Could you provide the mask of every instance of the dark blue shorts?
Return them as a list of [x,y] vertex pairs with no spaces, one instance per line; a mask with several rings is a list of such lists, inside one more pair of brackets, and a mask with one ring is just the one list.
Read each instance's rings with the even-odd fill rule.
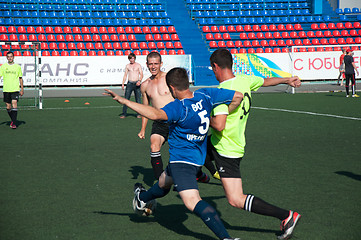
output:
[[201,170],[201,167],[183,163],[169,163],[165,170],[167,175],[171,177],[172,177],[174,184],[175,189],[179,192],[186,190],[193,189],[197,189],[198,191],[198,184],[196,178],[196,177]]

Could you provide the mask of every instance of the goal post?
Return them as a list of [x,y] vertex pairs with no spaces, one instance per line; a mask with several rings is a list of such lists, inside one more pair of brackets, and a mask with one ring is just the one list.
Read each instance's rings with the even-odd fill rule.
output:
[[[20,99],[18,103],[18,108],[25,108],[32,107],[42,109],[42,97],[41,92],[39,86],[41,86],[41,55],[40,42],[0,42],[0,47],[2,55],[0,65],[7,62],[6,56],[7,52],[12,51],[14,54],[14,62],[20,65],[23,73],[24,95]],[[0,82],[1,88],[3,83],[2,78]]]

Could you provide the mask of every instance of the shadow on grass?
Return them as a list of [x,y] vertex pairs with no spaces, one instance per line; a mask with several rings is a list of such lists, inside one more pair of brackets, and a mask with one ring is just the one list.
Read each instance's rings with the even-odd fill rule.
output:
[[352,173],[353,172],[345,171],[338,171],[334,173],[336,173],[336,174],[345,176],[353,179],[359,181],[361,181],[361,175]]
[[138,179],[139,175],[142,175],[143,177],[143,179],[138,181],[143,182],[149,186],[153,186],[153,185],[155,181],[154,174],[152,168],[145,168],[141,166],[132,166],[130,170],[129,171],[132,175],[133,176],[132,179]]
[[[17,121],[16,127],[17,126],[18,127],[24,124],[26,124],[26,122],[24,121]],[[12,121],[5,121],[1,123],[0,124],[1,125],[5,125],[10,126],[11,122]]]

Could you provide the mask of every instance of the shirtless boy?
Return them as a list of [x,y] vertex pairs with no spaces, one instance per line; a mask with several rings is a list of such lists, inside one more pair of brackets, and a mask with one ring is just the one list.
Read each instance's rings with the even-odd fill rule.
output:
[[[160,70],[162,65],[161,55],[157,52],[152,52],[147,55],[146,62],[148,68],[151,74],[151,76],[143,82],[140,88],[143,100],[143,105],[151,105],[156,108],[159,109],[163,107],[170,102],[174,100],[166,83],[166,73]],[[154,173],[155,179],[159,180],[158,179],[163,171],[163,165],[160,151],[161,147],[167,139],[169,130],[169,125],[160,121],[154,121],[152,126],[152,130],[150,139],[151,143],[150,150],[151,159],[151,163]],[[142,124],[140,132],[138,134],[139,138],[144,139],[145,137],[145,132],[148,119],[142,116]]]
[[[129,100],[131,96],[131,95],[133,91],[135,95],[135,99],[137,103],[141,103],[141,94],[140,89],[141,81],[143,78],[143,73],[142,68],[140,64],[135,62],[137,56],[133,53],[129,53],[128,58],[130,63],[126,65],[126,67],[123,79],[122,86],[122,90],[124,90],[124,85],[127,78],[128,76],[128,81],[125,92],[125,98]],[[123,104],[123,112],[120,117],[122,119],[126,117],[127,113],[127,106]],[[138,115],[138,118],[140,118],[140,115]]]

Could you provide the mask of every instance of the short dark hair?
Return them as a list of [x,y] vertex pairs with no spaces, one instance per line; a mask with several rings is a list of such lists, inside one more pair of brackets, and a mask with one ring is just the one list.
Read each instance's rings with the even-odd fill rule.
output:
[[136,55],[134,53],[130,53],[128,56],[128,59],[135,58],[136,60]]
[[14,57],[14,53],[11,51],[9,51],[9,53],[8,51],[6,55],[12,54]]
[[147,55],[146,59],[148,63],[148,59],[151,58],[159,58],[161,63],[162,61],[161,55],[157,52],[151,52]]
[[172,69],[166,74],[166,82],[169,88],[172,86],[181,91],[189,89],[189,80],[187,72],[187,69],[177,67]]
[[228,50],[224,48],[220,48],[213,52],[210,58],[210,63],[213,68],[215,62],[219,67],[223,69],[225,68],[232,69],[233,61],[232,55]]

